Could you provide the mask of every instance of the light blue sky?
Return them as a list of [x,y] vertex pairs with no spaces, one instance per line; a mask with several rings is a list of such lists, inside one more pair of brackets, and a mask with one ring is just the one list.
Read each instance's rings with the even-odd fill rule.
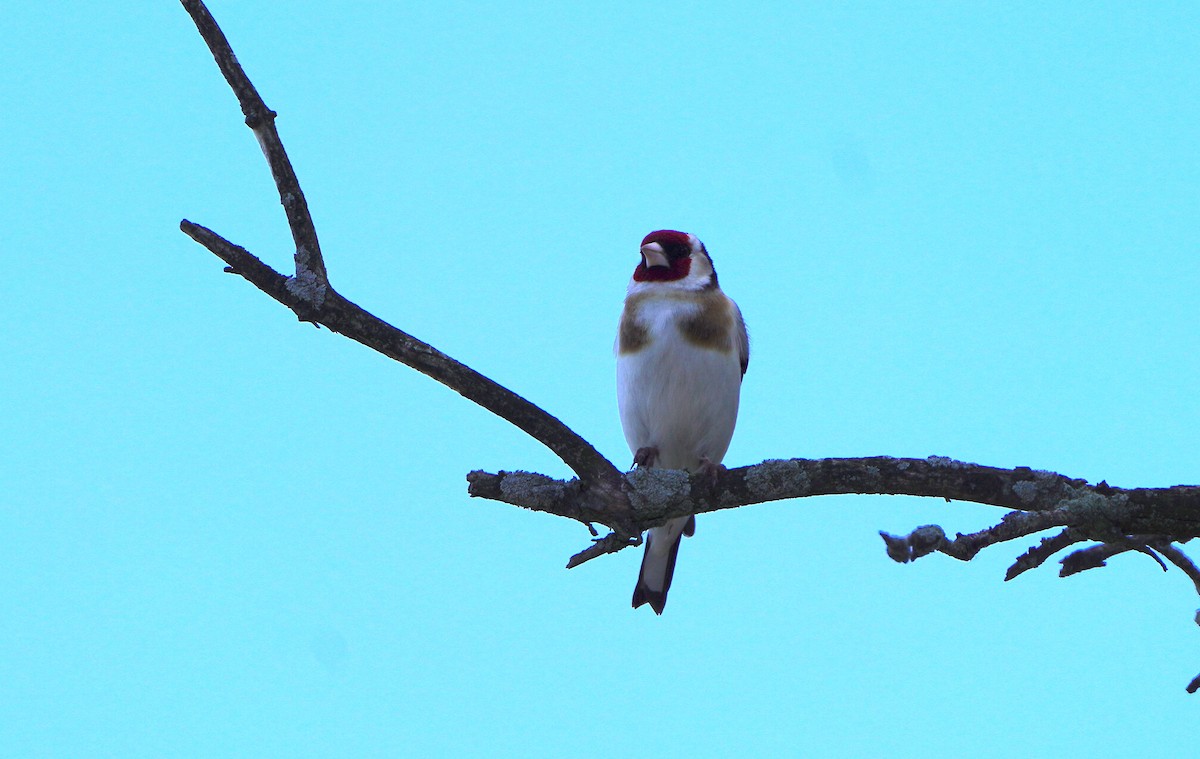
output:
[[[291,261],[286,224],[260,151],[186,13],[175,3],[49,2],[8,7],[0,59],[0,244],[7,323],[0,339],[0,748],[4,756],[717,756],[721,755],[1128,756],[1193,750],[1199,697],[1182,692],[1200,665],[1191,583],[1138,555],[1117,557],[1108,569],[1060,581],[1053,566],[1003,584],[1003,570],[1031,541],[992,549],[966,565],[938,555],[906,567],[889,562],[877,534],[934,522],[964,533],[999,519],[995,508],[910,498],[841,497],[768,504],[704,517],[683,549],[666,615],[628,608],[639,556],[631,550],[568,572],[561,567],[588,539],[580,525],[466,497],[466,471],[524,468],[565,476],[566,468],[538,444],[425,377],[328,332],[303,325],[177,231],[181,217],[207,225],[280,268]],[[944,455],[999,466],[1027,465],[1127,487],[1200,483],[1197,321],[1200,190],[1200,6],[1166,2],[1133,10],[1104,4],[638,5],[550,7],[456,4],[218,2],[211,7],[278,122],[315,216],[334,285],[347,297],[543,405],[624,466],[629,459],[616,414],[611,344],[625,286],[646,231],[669,226],[700,235],[748,320],[755,346],[729,465],[787,456]]]

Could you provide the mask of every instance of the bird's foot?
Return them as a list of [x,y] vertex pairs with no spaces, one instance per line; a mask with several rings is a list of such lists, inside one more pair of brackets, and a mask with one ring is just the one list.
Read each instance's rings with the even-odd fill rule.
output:
[[715,487],[718,481],[720,476],[727,469],[722,464],[713,462],[706,456],[700,458],[699,466],[697,473],[708,485],[711,488]]
[[635,453],[633,460],[634,465],[640,467],[652,467],[659,456],[659,450],[653,446],[640,447]]

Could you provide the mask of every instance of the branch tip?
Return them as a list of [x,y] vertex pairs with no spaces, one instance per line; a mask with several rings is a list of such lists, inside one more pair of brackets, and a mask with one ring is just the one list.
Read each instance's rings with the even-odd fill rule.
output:
[[900,537],[881,531],[880,534],[885,543],[888,556],[898,563],[909,563],[921,557],[942,549],[947,543],[944,529],[937,525],[927,525],[914,529],[908,536]]
[[600,556],[616,552],[628,547],[641,545],[642,541],[641,536],[628,537],[619,535],[614,532],[602,538],[595,539],[592,545],[571,557],[566,565],[566,569],[572,569]]

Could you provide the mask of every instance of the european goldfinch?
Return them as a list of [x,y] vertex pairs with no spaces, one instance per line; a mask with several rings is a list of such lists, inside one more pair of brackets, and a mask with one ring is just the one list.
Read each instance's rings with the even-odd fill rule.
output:
[[[750,343],[738,305],[721,291],[711,260],[703,244],[693,235],[669,229],[648,233],[640,246],[641,258],[629,284],[616,342],[618,404],[622,426],[636,465],[688,470],[715,475],[730,443],[737,417],[741,383],[748,364]],[[696,520],[691,516],[671,520],[648,531],[641,567],[632,602],[634,609],[648,602],[657,614],[663,613],[682,535],[692,536]]]

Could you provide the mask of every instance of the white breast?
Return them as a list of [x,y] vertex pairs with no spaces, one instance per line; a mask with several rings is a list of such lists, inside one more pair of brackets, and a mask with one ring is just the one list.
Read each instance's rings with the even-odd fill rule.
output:
[[654,299],[645,300],[638,309],[639,322],[647,329],[649,344],[638,352],[617,357],[618,400],[622,425],[631,452],[650,445],[659,450],[658,467],[696,469],[702,456],[717,464],[721,461],[729,445],[736,422],[741,381],[740,361],[732,336],[727,350],[721,351],[699,347],[686,340],[679,331],[678,321],[694,313],[696,305],[679,299]]

